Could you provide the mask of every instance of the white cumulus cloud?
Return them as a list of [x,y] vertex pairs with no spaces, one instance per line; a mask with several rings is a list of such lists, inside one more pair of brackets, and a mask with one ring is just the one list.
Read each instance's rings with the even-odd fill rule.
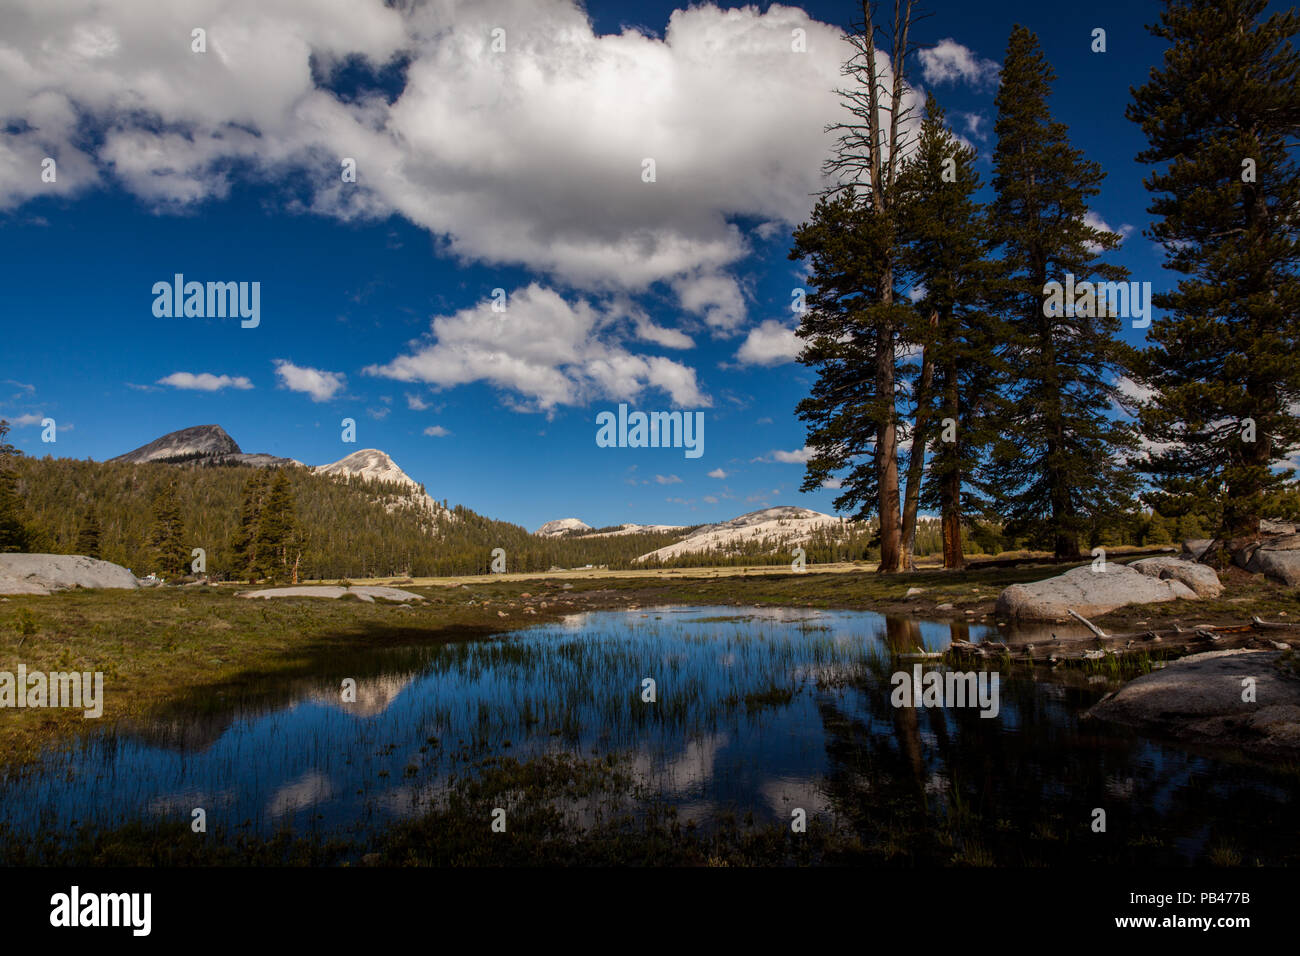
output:
[[737,360],[743,364],[765,366],[774,366],[795,361],[802,350],[802,343],[797,337],[793,328],[787,326],[776,320],[770,319],[751,329],[736,355]]
[[[842,114],[835,93],[844,48],[838,27],[819,22],[794,5],[722,9],[710,3],[672,11],[659,38],[632,27],[599,36],[578,0],[431,0],[421,4],[360,0],[116,0],[8,0],[0,24],[0,209],[39,195],[65,195],[113,184],[167,210],[229,195],[236,175],[295,183],[286,204],[345,219],[402,216],[438,237],[441,247],[466,260],[522,266],[577,288],[640,291],[661,280],[674,285],[683,307],[723,334],[744,320],[744,298],[726,270],[749,251],[736,217],[789,226],[806,218],[830,141],[823,128]],[[340,96],[341,66],[355,76],[400,64],[404,84],[391,98],[376,91]],[[40,161],[57,157],[57,182],[41,182]],[[207,53],[191,52],[191,29],[206,29]],[[356,160],[357,182],[341,182],[342,158]],[[792,51],[792,30],[806,31],[806,52]],[[643,160],[655,160],[655,180],[643,181]],[[492,48],[496,28],[504,30],[505,50]]]
[[326,371],[295,365],[287,360],[277,359],[275,363],[276,374],[282,386],[287,389],[308,394],[314,402],[324,402],[330,400],[347,383],[344,373]]
[[617,301],[601,304],[582,299],[572,304],[554,290],[535,283],[511,294],[506,312],[493,312],[487,302],[433,319],[427,339],[385,364],[366,367],[366,374],[448,388],[473,382],[487,382],[516,396],[522,409],[549,411],[561,405],[578,406],[596,399],[633,400],[649,388],[665,393],[676,406],[709,406],[709,399],[699,390],[694,369],[664,357],[634,354],[623,345],[630,317],[625,305]]

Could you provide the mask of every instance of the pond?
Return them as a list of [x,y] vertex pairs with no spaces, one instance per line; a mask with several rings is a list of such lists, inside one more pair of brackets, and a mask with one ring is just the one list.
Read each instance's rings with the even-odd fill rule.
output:
[[[799,813],[834,830],[847,846],[872,848],[872,858],[934,863],[1191,862],[1298,863],[1300,842],[1289,813],[1300,782],[1297,769],[1186,749],[1080,718],[1114,684],[1102,676],[1051,677],[1024,669],[999,675],[996,706],[894,707],[892,676],[915,666],[897,655],[997,635],[990,627],[846,611],[675,607],[584,614],[489,640],[357,653],[317,679],[255,688],[236,700],[209,696],[185,700],[148,720],[102,728],[44,756],[36,771],[0,783],[0,821],[8,840],[162,820],[190,821],[194,808],[204,809],[208,829],[266,836],[288,828],[300,836],[372,842],[394,825],[426,812],[504,756],[525,763],[558,754],[618,766],[626,789],[604,803],[562,790],[544,795],[576,830],[654,805],[704,832],[724,817],[788,831]],[[344,699],[347,680],[355,681],[355,699]]]

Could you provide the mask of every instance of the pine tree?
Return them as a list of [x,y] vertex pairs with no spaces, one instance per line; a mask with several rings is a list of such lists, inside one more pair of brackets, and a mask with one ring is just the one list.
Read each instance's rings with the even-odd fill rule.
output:
[[75,553],[93,558],[100,558],[101,527],[97,507],[92,503],[87,509],[82,518],[74,548]]
[[1164,517],[1157,511],[1153,511],[1149,519],[1143,544],[1168,544],[1173,540],[1172,529],[1169,520]]
[[8,421],[0,419],[0,553],[21,552],[27,551],[30,545],[30,534],[22,519],[22,502],[17,490],[18,480],[11,460],[23,454],[14,446],[4,440],[10,429]]
[[22,519],[22,502],[18,492],[18,479],[12,461],[22,454],[17,448],[4,440],[11,427],[6,420],[0,420],[0,553],[21,552],[27,551],[30,546],[31,534]]
[[1052,548],[1057,559],[1079,559],[1081,537],[1098,529],[1108,516],[1125,510],[1137,483],[1121,457],[1134,443],[1128,429],[1109,415],[1126,351],[1116,337],[1120,320],[1088,295],[1055,309],[1047,298],[1048,282],[1116,281],[1127,277],[1124,268],[1097,263],[1098,251],[1116,247],[1119,236],[1086,224],[1087,199],[1097,194],[1105,172],[1070,146],[1068,128],[1051,118],[1047,101],[1054,74],[1031,31],[1017,25],[1011,33],[999,91],[990,233],[1001,254],[1001,275],[992,285],[993,297],[1010,330],[1002,358],[1012,373],[1005,382],[1000,411],[1005,435],[994,445],[993,458],[1000,509],[1008,517],[1006,532]]
[[259,577],[257,564],[256,541],[258,525],[267,488],[268,473],[261,469],[254,469],[245,484],[237,527],[231,539],[232,563],[232,572],[252,582]]
[[[906,150],[907,106],[905,72],[913,14],[912,0],[899,0],[887,30],[877,30],[875,3],[862,0],[862,20],[844,37],[854,51],[841,70],[851,84],[838,92],[849,118],[826,128],[837,137],[824,171],[836,181],[818,201],[811,220],[796,229],[790,259],[812,259],[811,293],[798,333],[810,343],[799,360],[819,371],[813,394],[799,405],[799,416],[810,425],[807,442],[815,450],[805,470],[804,490],[815,488],[837,471],[848,468],[836,508],[853,507],[860,518],[874,511],[879,523],[881,572],[897,571],[903,563],[898,460],[899,437],[897,351],[911,308],[898,304],[899,254],[895,205],[898,171]],[[889,73],[883,72],[877,58],[877,32],[887,33]]]
[[255,568],[273,580],[285,580],[296,574],[296,563],[292,551],[297,543],[298,525],[295,514],[294,495],[288,475],[283,469],[278,469],[267,491],[264,504],[259,515],[255,540]]
[[152,521],[148,539],[148,544],[152,558],[161,575],[165,578],[179,577],[185,573],[190,551],[184,542],[184,527],[174,483],[168,482],[161,486],[155,495],[152,507]]
[[[1148,211],[1158,218],[1147,234],[1166,246],[1166,267],[1182,275],[1175,290],[1153,297],[1164,314],[1148,329],[1148,344],[1135,364],[1134,378],[1156,394],[1139,408],[1140,429],[1157,447],[1145,465],[1157,484],[1159,505],[1175,516],[1213,503],[1221,515],[1213,531],[1229,554],[1259,536],[1259,523],[1287,478],[1278,466],[1300,443],[1300,363],[1295,356],[1300,332],[1300,181],[1293,155],[1300,129],[1300,55],[1290,42],[1300,28],[1300,16],[1293,8],[1260,20],[1266,0],[1172,0],[1149,32],[1170,42],[1160,69],[1152,69],[1148,83],[1136,90],[1127,116],[1141,125],[1150,146],[1137,159],[1156,165],[1145,183],[1155,197]],[[1222,562],[1221,548],[1212,547],[1206,560]]]
[[923,349],[912,390],[915,409],[904,499],[903,533],[905,555],[911,557],[919,503],[940,509],[945,568],[960,568],[964,563],[961,541],[962,516],[967,507],[981,511],[986,503],[975,489],[977,465],[992,436],[985,410],[998,364],[994,346],[1000,341],[991,316],[981,307],[989,272],[982,206],[974,198],[981,185],[975,168],[976,150],[959,144],[946,127],[943,109],[931,94],[916,149],[900,176],[900,233],[904,242],[903,261],[916,294],[916,322],[908,337]]
[[[841,491],[833,507],[864,520],[883,508],[886,514],[898,515],[897,468],[884,460],[897,420],[893,388],[881,395],[875,372],[886,363],[894,367],[895,327],[909,317],[905,306],[870,304],[869,290],[881,271],[879,248],[872,235],[881,221],[865,213],[854,189],[836,196],[819,198],[810,221],[796,229],[791,257],[809,260],[809,292],[797,335],[807,342],[798,361],[817,370],[817,379],[808,397],[798,402],[797,413],[808,426],[806,442],[814,452],[805,467],[802,491],[812,491],[843,472]],[[881,472],[893,483],[893,494],[882,488]],[[880,570],[898,570],[885,562],[883,544]],[[893,311],[893,318],[876,321],[883,311]],[[881,329],[886,322],[892,328],[885,334]]]

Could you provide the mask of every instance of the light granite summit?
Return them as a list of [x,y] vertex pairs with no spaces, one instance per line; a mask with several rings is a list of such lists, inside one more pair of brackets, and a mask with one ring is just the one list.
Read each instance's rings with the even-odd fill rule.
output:
[[48,595],[55,592],[75,588],[139,589],[140,584],[128,569],[114,563],[79,555],[24,553],[0,554],[0,595]]
[[1294,752],[1300,748],[1300,681],[1277,667],[1281,653],[1274,651],[1235,649],[1194,654],[1176,661],[1161,669],[1137,678],[1090,709],[1086,716],[1145,730],[1171,734],[1195,742],[1227,745],[1253,750]]
[[380,586],[358,586],[350,587],[319,585],[300,585],[239,592],[238,597],[259,599],[308,597],[334,599],[349,598],[373,604],[376,600],[391,602],[405,603],[410,602],[422,603],[425,599],[415,593],[396,588]]
[[1076,568],[1052,578],[1007,587],[999,596],[996,607],[997,617],[1021,620],[1051,620],[1068,617],[1071,610],[1086,617],[1100,615],[1130,604],[1145,604],[1197,598],[1197,592],[1179,580],[1158,577],[1121,564],[1107,562],[1097,571],[1092,565]]

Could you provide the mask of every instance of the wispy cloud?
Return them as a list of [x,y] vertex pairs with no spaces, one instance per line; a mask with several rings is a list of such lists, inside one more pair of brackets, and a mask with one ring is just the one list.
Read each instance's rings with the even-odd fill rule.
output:
[[250,380],[243,376],[218,375],[210,373],[175,372],[159,380],[156,384],[169,386],[180,389],[212,392],[228,388],[248,390],[254,387]]
[[[45,416],[40,413],[32,413],[20,415],[7,419],[10,425],[16,428],[23,427],[27,427],[40,424]],[[5,416],[0,416],[1,419]]]
[[774,450],[771,454],[771,460],[780,463],[802,464],[808,462],[813,454],[813,449],[807,445],[800,449],[792,451]]
[[948,83],[964,83],[978,89],[996,85],[999,71],[999,63],[980,57],[969,48],[951,38],[943,38],[934,47],[918,51],[924,81],[936,85]]

